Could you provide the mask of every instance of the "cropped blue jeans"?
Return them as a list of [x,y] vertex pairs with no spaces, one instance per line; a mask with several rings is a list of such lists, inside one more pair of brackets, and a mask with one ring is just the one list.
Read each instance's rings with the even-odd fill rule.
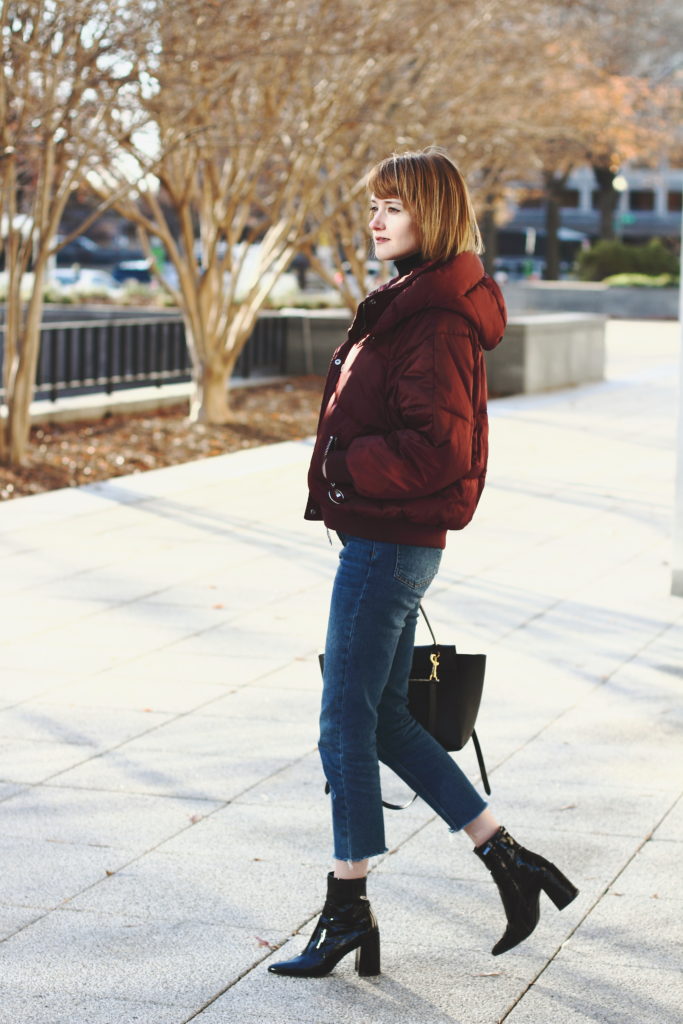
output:
[[353,862],[386,852],[379,761],[383,762],[413,789],[455,832],[476,818],[487,805],[452,758],[410,714],[408,706],[408,684],[420,601],[437,573],[442,554],[441,549],[374,541],[340,535],[343,545],[333,589],[326,642],[319,747],[324,772],[330,787],[335,859]]

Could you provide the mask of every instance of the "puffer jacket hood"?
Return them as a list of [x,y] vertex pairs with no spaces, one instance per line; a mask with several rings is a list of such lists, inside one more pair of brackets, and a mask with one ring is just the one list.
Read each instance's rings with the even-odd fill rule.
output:
[[365,313],[365,325],[375,336],[394,329],[402,320],[430,309],[440,309],[456,313],[471,325],[483,350],[493,350],[502,339],[506,322],[506,313],[501,294],[497,286],[485,272],[481,260],[475,253],[467,252],[445,263],[434,261],[426,262],[403,277],[394,279],[372,292],[362,305],[373,305],[374,299],[378,306],[378,314],[374,320]]

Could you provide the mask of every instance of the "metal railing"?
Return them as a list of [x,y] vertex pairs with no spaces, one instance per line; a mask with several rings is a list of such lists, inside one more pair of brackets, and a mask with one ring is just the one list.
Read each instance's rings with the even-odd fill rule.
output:
[[[171,315],[151,316],[142,315],[134,317],[47,322],[41,326],[41,343],[36,379],[35,399],[56,401],[61,396],[102,392],[110,394],[119,389],[152,385],[159,387],[172,382],[185,382],[191,380],[191,361],[185,339],[184,323],[180,317]],[[234,376],[277,375],[285,373],[287,321],[276,312],[262,313],[236,364]],[[4,327],[0,326],[0,359],[4,344]],[[0,401],[5,397],[0,386]]]

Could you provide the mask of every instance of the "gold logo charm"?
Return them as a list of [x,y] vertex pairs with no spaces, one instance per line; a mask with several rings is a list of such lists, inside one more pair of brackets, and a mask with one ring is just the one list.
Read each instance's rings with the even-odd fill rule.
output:
[[440,659],[440,651],[435,651],[430,654],[430,659],[432,666],[432,671],[428,681],[439,681],[438,671]]

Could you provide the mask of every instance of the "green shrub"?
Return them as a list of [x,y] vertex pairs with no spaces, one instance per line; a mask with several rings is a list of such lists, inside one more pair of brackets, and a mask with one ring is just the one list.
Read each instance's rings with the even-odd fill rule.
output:
[[625,274],[637,274],[651,276],[657,276],[665,274],[676,276],[679,271],[678,257],[658,239],[654,239],[644,245],[632,245],[616,240],[600,240],[589,249],[579,253],[576,263],[576,271],[578,279],[584,281],[602,281],[609,277]]
[[657,288],[668,287],[672,287],[678,284],[678,279],[671,274],[650,275],[635,273],[623,273],[610,276],[604,279],[604,283],[614,287],[652,287]]

